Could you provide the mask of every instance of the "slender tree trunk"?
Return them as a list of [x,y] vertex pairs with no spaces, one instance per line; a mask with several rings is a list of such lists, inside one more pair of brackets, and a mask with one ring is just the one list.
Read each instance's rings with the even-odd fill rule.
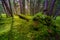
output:
[[35,6],[36,4],[35,9],[35,14],[39,12],[40,10],[40,0],[37,0]]
[[16,14],[17,13],[16,8],[15,0],[13,0],[14,8],[14,14]]
[[10,13],[13,18],[13,16],[12,8],[10,0],[8,0],[10,9]]
[[33,1],[35,0],[30,0],[30,14],[33,15],[34,15],[34,5]]
[[38,8],[38,12],[40,12],[40,1],[42,0],[38,0],[37,4],[38,2],[38,7],[37,5]]
[[48,11],[48,0],[45,0],[44,3],[44,11],[43,9],[44,14],[48,15],[49,14]]
[[56,0],[51,0],[51,3],[49,13],[50,17],[53,13],[53,11]]
[[25,14],[25,0],[19,0],[20,6],[20,10],[21,14]]
[[[9,8],[8,4],[10,3],[7,3],[7,0],[1,0],[2,4],[4,8],[5,11],[6,9],[7,15],[12,16],[12,13],[10,9],[12,8]],[[10,1],[11,0],[9,0],[9,1]],[[10,6],[11,6],[11,5],[10,4]]]
[[23,9],[22,11],[22,0],[19,0],[20,6],[20,11],[22,14]]
[[31,15],[33,15],[39,12],[40,10],[40,0],[30,0],[30,11]]
[[5,4],[4,5],[3,0],[1,0],[1,2],[5,12],[6,12],[6,16],[7,16],[7,12],[8,14]]
[[25,0],[23,0],[23,4],[22,2],[23,6],[23,14],[25,14]]

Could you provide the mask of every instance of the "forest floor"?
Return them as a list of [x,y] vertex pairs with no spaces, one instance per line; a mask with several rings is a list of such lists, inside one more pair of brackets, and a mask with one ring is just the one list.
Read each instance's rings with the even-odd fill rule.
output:
[[[30,27],[27,27],[32,25],[29,25],[29,22],[27,22],[27,21],[19,18],[18,16],[14,16],[14,18],[12,22],[12,18],[11,17],[6,18],[6,16],[2,15],[2,20],[0,20],[0,40],[9,40],[9,38],[10,38],[10,40],[34,40],[35,39],[35,40],[39,40],[39,37],[38,36],[39,36],[39,31],[37,32],[37,31],[34,31],[30,29]],[[60,16],[57,17],[56,21],[57,25],[59,25],[60,26]],[[33,37],[36,36],[36,39]],[[60,32],[60,28],[58,28]],[[11,37],[9,37],[10,35]],[[11,32],[11,34],[10,33]],[[31,22],[30,23],[31,23]],[[12,36],[11,35],[12,35]],[[43,40],[43,39],[42,39]]]

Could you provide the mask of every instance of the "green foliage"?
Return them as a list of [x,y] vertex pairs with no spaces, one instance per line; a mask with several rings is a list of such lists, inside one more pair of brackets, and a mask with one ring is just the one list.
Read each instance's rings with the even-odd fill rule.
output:
[[11,27],[11,18],[9,18],[1,17],[0,20],[0,36],[5,34],[9,32]]
[[55,21],[57,22],[55,23],[59,26],[56,28],[58,34],[60,35],[60,16],[58,16]]
[[[55,24],[55,20],[52,19],[52,17],[48,16],[39,13],[34,16],[34,17],[31,17],[30,21],[27,22],[26,20],[23,20],[24,19],[18,18],[18,17],[14,16],[14,19],[13,19],[13,25],[12,25],[12,28],[11,25],[8,25],[8,24],[11,24],[11,22],[12,21],[11,18],[3,18],[3,20],[1,19],[1,22],[0,21],[1,25],[0,25],[2,27],[2,30],[1,31],[3,31],[3,26],[2,25],[6,26],[8,28],[4,29],[4,30],[7,30],[5,31],[7,33],[1,34],[0,38],[1,40],[49,40],[50,39],[50,34],[49,33],[51,33],[53,37],[51,37],[51,39],[55,40],[54,36],[56,29],[53,27],[56,26],[57,30],[59,26],[56,26],[56,24]],[[8,29],[9,28],[9,26],[11,27],[11,29],[9,31],[8,30],[5,29]],[[58,33],[60,33],[59,31]],[[4,22],[2,23],[2,22]],[[3,24],[3,23],[5,23]],[[5,24],[5,25],[4,24]],[[8,27],[7,26],[8,26]],[[60,29],[59,29],[60,30]],[[11,31],[10,31],[11,30]],[[7,32],[6,31],[7,31]]]
[[37,21],[43,24],[48,26],[49,25],[53,25],[54,23],[54,19],[52,19],[52,17],[45,15],[38,13],[38,14],[34,16],[33,21],[35,18],[35,21]]

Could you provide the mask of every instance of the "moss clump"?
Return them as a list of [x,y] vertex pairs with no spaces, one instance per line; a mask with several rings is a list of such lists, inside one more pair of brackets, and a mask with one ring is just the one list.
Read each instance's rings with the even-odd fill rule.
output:
[[[31,30],[35,31],[41,34],[38,34],[38,35],[41,35],[39,37],[41,37],[41,39],[47,40],[45,38],[47,37],[48,40],[50,39],[50,36],[52,39],[55,39],[55,36],[57,32],[56,29],[58,26],[56,25],[55,20],[51,17],[50,16],[44,15],[43,14],[37,14],[33,17],[33,19],[32,19],[32,24],[30,26],[31,27]],[[42,37],[43,36],[43,37]]]

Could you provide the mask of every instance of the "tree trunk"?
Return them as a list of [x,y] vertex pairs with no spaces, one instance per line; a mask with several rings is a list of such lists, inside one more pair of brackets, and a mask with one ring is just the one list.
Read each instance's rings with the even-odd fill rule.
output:
[[[12,13],[10,9],[12,8],[9,8],[9,2],[8,4],[7,0],[1,0],[3,7],[7,14],[7,15],[12,16]],[[11,5],[10,4],[10,6],[11,6]]]
[[48,15],[48,0],[45,0],[44,3],[44,11],[43,9],[44,14]]
[[21,14],[25,14],[25,0],[19,0],[20,6],[20,10]]
[[53,13],[53,11],[56,0],[51,0],[50,8],[49,13],[50,17]]

